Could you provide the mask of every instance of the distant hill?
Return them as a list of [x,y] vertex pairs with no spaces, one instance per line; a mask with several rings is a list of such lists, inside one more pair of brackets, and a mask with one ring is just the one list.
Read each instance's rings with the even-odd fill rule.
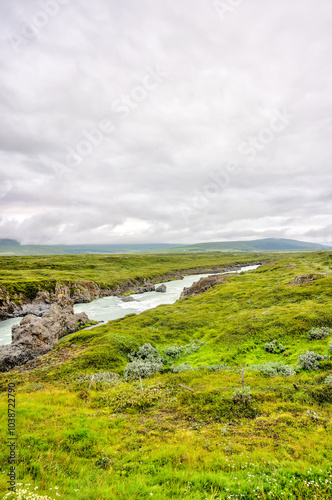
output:
[[270,251],[319,250],[325,250],[332,249],[332,247],[330,247],[318,244],[289,239],[265,238],[267,239],[261,239],[249,241],[212,242],[202,243],[183,246],[174,250],[191,251],[240,251],[244,252],[259,251]]
[[137,253],[156,252],[163,250],[172,249],[180,245],[174,244],[135,244],[129,245],[125,244],[113,245],[60,245],[21,245],[17,240],[0,239],[0,255],[51,255],[74,254],[91,254],[95,253],[99,254],[118,253]]
[[273,251],[294,251],[317,250],[332,250],[332,247],[311,243],[288,239],[282,239],[269,238],[249,241],[211,242],[182,246],[177,244],[146,244],[92,245],[21,245],[18,241],[9,239],[0,239],[0,255],[51,255],[74,254],[90,254],[94,253],[98,254],[119,253],[136,253],[180,252],[188,251],[195,252],[213,251],[232,252]]

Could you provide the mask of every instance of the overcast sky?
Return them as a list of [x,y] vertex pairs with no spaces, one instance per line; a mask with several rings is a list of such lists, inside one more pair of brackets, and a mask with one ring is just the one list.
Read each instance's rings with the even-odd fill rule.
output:
[[96,0],[15,0],[0,0],[1,11],[0,96],[0,238],[14,238],[25,244],[128,243],[160,242],[179,243],[272,237],[283,237],[332,244],[332,195],[331,142],[332,69],[331,46],[332,0],[281,0],[277,2],[262,0]]

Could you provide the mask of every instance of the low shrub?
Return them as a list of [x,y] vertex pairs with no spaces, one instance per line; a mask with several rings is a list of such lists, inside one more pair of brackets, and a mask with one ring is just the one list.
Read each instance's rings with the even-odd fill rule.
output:
[[137,359],[127,364],[124,371],[124,377],[127,378],[141,378],[139,377],[145,378],[150,376],[160,371],[163,367],[163,362],[153,362]]
[[229,366],[224,364],[219,363],[214,365],[208,366],[203,366],[203,365],[199,368],[203,369],[206,369],[213,372],[216,372],[229,369]]
[[[118,382],[120,377],[117,373],[102,371],[93,374],[93,381],[96,387],[101,389],[105,387],[109,387],[113,386]],[[87,374],[77,378],[76,380],[79,384],[84,383],[88,384],[91,380],[92,375]]]
[[245,387],[247,388],[242,388],[236,389],[233,393],[232,398],[233,402],[237,404],[239,403],[243,404],[247,404],[251,402],[252,397],[251,392],[249,387]]
[[207,343],[203,341],[199,341],[191,340],[189,344],[186,344],[182,346],[177,345],[166,347],[163,352],[164,355],[173,359],[177,359],[183,355],[188,355],[199,350],[201,346]]
[[296,374],[295,368],[291,365],[287,365],[282,362],[269,362],[259,365],[251,365],[248,369],[259,372],[265,375],[273,377],[280,376],[292,376]]
[[332,329],[328,327],[320,327],[318,328],[313,328],[308,332],[307,337],[308,339],[313,340],[317,340],[326,338],[332,335]]
[[298,356],[298,364],[302,370],[318,370],[320,367],[320,361],[322,360],[329,359],[329,356],[325,355],[321,355],[313,351],[307,351],[301,355]]
[[134,410],[141,411],[153,406],[166,397],[168,397],[169,391],[159,384],[158,384],[145,388],[144,393],[137,387],[127,386],[129,387],[121,387],[117,393],[110,395],[99,397],[94,400],[94,406],[98,408],[105,407],[109,407],[114,412],[118,412]]
[[324,382],[325,383],[323,384],[332,385],[332,374],[331,374],[325,378]]
[[181,372],[193,370],[193,368],[190,364],[186,363],[184,363],[177,366],[173,366],[171,367],[171,371],[174,373],[181,373]]
[[159,353],[158,349],[154,347],[151,344],[147,343],[142,346],[136,351],[132,351],[128,356],[131,361],[126,366],[124,372],[124,378],[143,378],[148,377],[154,374],[159,371],[163,368],[163,360]]
[[285,351],[286,349],[286,347],[279,343],[278,345],[277,340],[272,340],[274,341],[268,342],[265,345],[265,351],[275,354],[279,354]]

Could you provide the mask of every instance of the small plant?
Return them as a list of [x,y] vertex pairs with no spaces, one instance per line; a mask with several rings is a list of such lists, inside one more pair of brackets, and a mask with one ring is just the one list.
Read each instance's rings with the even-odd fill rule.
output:
[[184,363],[177,366],[176,367],[172,366],[171,371],[174,373],[181,373],[181,372],[193,370],[193,368],[190,364],[186,363]]
[[253,365],[249,367],[250,370],[257,371],[265,375],[273,377],[280,376],[291,376],[295,375],[296,371],[292,365],[287,365],[282,362],[268,362],[261,365]]
[[[110,387],[116,385],[116,384],[119,380],[119,376],[117,373],[109,372],[101,371],[103,372],[98,372],[93,374],[93,383],[95,383],[97,389],[99,388],[101,389],[105,387]],[[89,383],[91,380],[92,375],[87,374],[77,378],[76,381],[79,383]]]
[[163,362],[153,362],[137,359],[127,364],[124,373],[124,378],[145,378],[150,376],[161,370],[163,366]]
[[143,393],[142,378],[148,377],[154,374],[159,371],[163,368],[163,362],[162,358],[159,353],[158,349],[154,347],[151,344],[147,343],[139,348],[137,352],[131,352],[128,357],[132,360],[127,364],[125,368],[124,373],[125,378],[135,378],[140,380],[141,388]]
[[324,383],[324,384],[328,385],[332,385],[332,374],[331,374],[325,378]]
[[326,338],[332,335],[332,329],[328,327],[321,327],[319,328],[313,328],[308,332],[307,337],[308,339],[313,340],[317,340]]
[[313,410],[308,409],[306,412],[307,417],[313,419],[311,420],[316,421],[320,418],[319,417],[316,412],[312,411]]
[[304,370],[318,370],[320,366],[320,361],[322,360],[329,359],[329,356],[325,355],[321,355],[313,351],[307,351],[301,355],[298,356],[298,365]]
[[178,358],[182,355],[183,351],[183,347],[176,345],[172,346],[170,346],[164,349],[163,354],[173,359],[177,359]]
[[232,398],[234,403],[238,403],[247,404],[251,402],[252,397],[251,392],[249,387],[245,387],[247,388],[242,388],[236,389],[233,393]]
[[183,355],[188,355],[199,350],[201,346],[205,344],[207,342],[201,341],[197,341],[191,340],[189,344],[186,344],[182,346],[177,345],[166,347],[163,352],[164,355],[173,359],[177,359]]
[[153,347],[150,343],[146,343],[140,347],[137,351],[132,351],[128,356],[131,362],[132,361],[139,360],[147,362],[156,363],[162,363],[162,359],[157,348]]
[[109,469],[112,463],[112,461],[109,457],[105,456],[102,456],[98,458],[95,463],[95,466],[105,470]]
[[275,354],[279,354],[285,351],[286,347],[279,343],[278,345],[277,340],[272,340],[274,341],[268,342],[265,345],[265,351]]
[[226,365],[219,363],[214,365],[208,366],[203,366],[203,365],[199,368],[204,369],[206,369],[213,372],[217,372],[228,369],[230,368]]

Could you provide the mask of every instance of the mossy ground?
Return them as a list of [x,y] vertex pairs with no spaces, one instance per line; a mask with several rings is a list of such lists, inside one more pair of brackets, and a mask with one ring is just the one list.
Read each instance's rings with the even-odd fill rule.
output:
[[151,279],[179,270],[203,267],[223,266],[239,262],[251,262],[256,259],[262,259],[268,254],[234,254],[214,252],[210,253],[199,253],[194,255],[185,253],[137,255],[95,255],[31,256],[9,257],[0,256],[0,286],[6,289],[13,299],[19,294],[22,298],[33,300],[40,290],[54,291],[56,282],[72,283],[77,280],[86,280],[93,281],[103,288],[111,288],[129,279],[134,282],[142,278]]
[[[17,390],[18,482],[33,484],[53,498],[54,488],[66,499],[192,499],[327,499],[332,498],[332,481],[331,414],[332,388],[322,382],[332,371],[332,361],[324,361],[319,371],[307,372],[298,370],[293,377],[268,377],[245,368],[268,361],[279,361],[296,366],[298,355],[307,349],[326,354],[330,339],[310,341],[306,336],[311,327],[332,325],[332,255],[326,252],[298,255],[276,255],[273,261],[253,272],[232,277],[224,284],[211,289],[200,296],[183,299],[172,305],[163,306],[63,338],[52,352],[40,359],[30,371],[17,370],[1,376],[2,473],[0,477],[0,491],[6,491],[6,425],[7,403],[6,388],[9,382],[15,382]],[[144,393],[140,392],[139,382],[122,380],[113,386],[93,383],[89,393],[88,384],[77,380],[80,375],[106,370],[123,374],[129,351],[148,341],[162,350],[166,346],[188,343],[192,339],[206,342],[197,352],[180,357],[175,364],[190,363],[196,370],[179,373],[165,372],[144,380]],[[243,367],[246,385],[251,388],[252,400],[247,403],[235,403],[232,398],[233,391],[241,386],[240,371]],[[282,354],[266,353],[264,343],[275,339],[287,348]],[[314,274],[314,279],[293,286],[294,276]],[[228,369],[211,373],[206,367],[218,363],[229,365]],[[186,391],[179,384],[192,388],[195,392]]]

